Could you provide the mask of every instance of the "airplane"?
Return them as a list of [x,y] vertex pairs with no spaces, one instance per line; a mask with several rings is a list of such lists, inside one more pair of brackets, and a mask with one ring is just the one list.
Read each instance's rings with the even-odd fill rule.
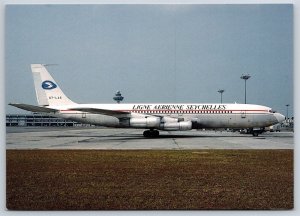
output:
[[263,132],[264,128],[281,122],[285,120],[285,116],[277,112],[266,106],[250,104],[219,104],[217,103],[213,104],[207,103],[203,104],[193,103],[164,103],[146,104],[142,103],[120,104],[79,104],[74,102],[67,97],[56,82],[49,73],[44,64],[31,64],[31,68],[33,77],[38,106],[34,105],[17,103],[10,103],[9,105],[28,111],[42,113],[46,113],[52,116],[95,125],[120,128],[139,128],[146,129],[143,133],[143,137],[159,137],[159,131],[186,131],[194,129],[210,129],[225,128],[240,129],[245,128],[250,130],[254,137]]

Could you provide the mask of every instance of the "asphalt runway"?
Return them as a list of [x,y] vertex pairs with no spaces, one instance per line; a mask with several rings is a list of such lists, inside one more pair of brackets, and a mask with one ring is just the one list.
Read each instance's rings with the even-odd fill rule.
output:
[[142,134],[144,130],[140,129],[91,128],[66,128],[48,127],[44,128],[20,127],[6,127],[6,148],[9,149],[116,149],[120,150],[124,149],[165,149],[179,150],[184,149],[294,149],[294,132],[267,132],[257,137],[247,134],[241,134],[238,132],[216,131],[204,131],[200,130],[167,132],[161,130],[159,138],[144,138]]

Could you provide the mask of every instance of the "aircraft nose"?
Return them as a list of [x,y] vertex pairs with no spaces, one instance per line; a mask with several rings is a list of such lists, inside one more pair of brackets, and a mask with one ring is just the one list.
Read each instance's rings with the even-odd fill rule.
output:
[[279,123],[280,123],[285,120],[285,116],[279,113],[274,113],[274,115],[276,118],[278,122]]

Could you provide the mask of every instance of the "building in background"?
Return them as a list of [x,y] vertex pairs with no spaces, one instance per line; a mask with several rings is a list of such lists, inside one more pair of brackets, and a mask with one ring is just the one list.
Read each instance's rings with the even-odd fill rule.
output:
[[30,126],[37,127],[41,126],[46,127],[46,126],[61,127],[85,126],[91,126],[91,124],[84,124],[73,121],[60,118],[58,118],[43,114],[31,113],[33,114],[10,114],[6,115],[6,125],[7,127],[12,126],[18,126],[25,127]]

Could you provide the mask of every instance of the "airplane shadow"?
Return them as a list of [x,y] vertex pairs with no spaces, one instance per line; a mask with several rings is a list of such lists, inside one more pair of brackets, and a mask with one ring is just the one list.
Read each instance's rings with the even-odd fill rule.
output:
[[[93,139],[110,141],[123,140],[139,140],[143,139],[146,140],[167,139],[187,139],[206,138],[224,138],[229,137],[227,138],[234,137],[246,137],[253,138],[253,136],[249,135],[237,135],[233,136],[219,135],[188,135],[168,134],[162,134],[158,136],[160,137],[145,137],[141,134],[115,134],[113,135],[56,135],[50,136],[52,135],[43,136],[41,137],[54,138],[87,138],[87,140],[91,140]],[[260,135],[259,139],[265,139],[265,137],[261,136]],[[78,141],[81,142],[86,142],[84,141]]]

